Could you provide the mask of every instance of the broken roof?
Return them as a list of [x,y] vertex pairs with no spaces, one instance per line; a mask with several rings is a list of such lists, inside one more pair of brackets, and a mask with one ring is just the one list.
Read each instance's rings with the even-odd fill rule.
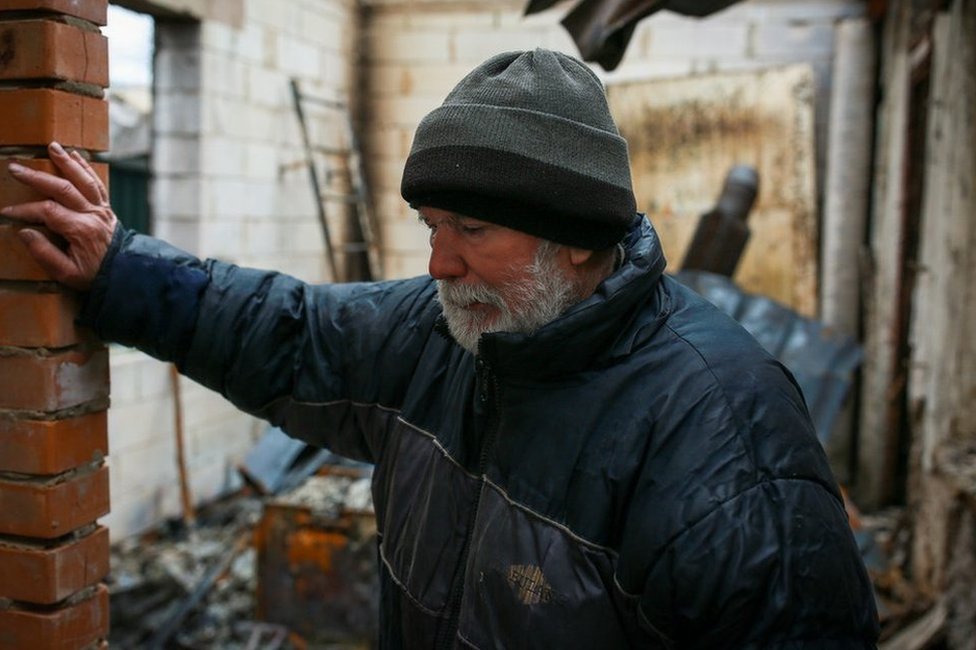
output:
[[[740,1],[736,0],[580,0],[561,22],[574,40],[583,59],[587,61],[595,62],[608,71],[616,68],[625,52],[637,23],[644,18],[663,9],[690,16],[703,17],[712,14]],[[526,15],[539,12],[556,4],[560,0],[529,0],[525,10]]]

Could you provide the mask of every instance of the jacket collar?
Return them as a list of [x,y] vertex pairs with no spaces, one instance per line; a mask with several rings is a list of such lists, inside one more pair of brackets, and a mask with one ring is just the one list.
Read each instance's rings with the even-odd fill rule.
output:
[[[557,376],[608,363],[614,358],[628,354],[634,346],[648,337],[657,327],[648,327],[649,322],[660,323],[666,315],[667,305],[662,304],[655,290],[666,264],[657,234],[645,216],[638,214],[624,241],[625,256],[621,267],[597,287],[593,295],[572,307],[558,318],[530,335],[502,332],[483,335],[479,345],[479,354],[500,376],[534,378]],[[639,313],[644,314],[639,323],[635,322]]]

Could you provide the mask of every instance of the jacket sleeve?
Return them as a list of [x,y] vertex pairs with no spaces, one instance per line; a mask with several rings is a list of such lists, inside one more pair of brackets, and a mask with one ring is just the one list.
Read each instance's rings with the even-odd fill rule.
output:
[[382,424],[375,421],[377,411],[396,412],[420,353],[428,345],[436,312],[432,308],[433,290],[429,279],[313,286],[279,273],[247,269],[212,260],[200,260],[161,241],[119,229],[81,310],[80,322],[93,328],[100,338],[137,348],[159,359],[176,363],[181,372],[230,399],[237,407],[279,425],[290,434],[354,458],[373,461],[382,445]]

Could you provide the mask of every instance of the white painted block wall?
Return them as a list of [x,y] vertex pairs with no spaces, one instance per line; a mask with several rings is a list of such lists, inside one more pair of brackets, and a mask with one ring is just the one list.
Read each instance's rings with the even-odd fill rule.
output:
[[[307,92],[332,99],[347,99],[352,83],[357,8],[352,0],[243,0],[241,26],[205,19],[196,25],[156,22],[157,39],[152,202],[155,234],[195,254],[250,266],[277,269],[309,281],[328,280],[321,234],[317,220],[288,83],[290,77],[298,77]],[[104,519],[115,540],[140,532],[181,511],[175,444],[174,402],[168,366],[136,351],[116,346],[112,351],[113,404],[109,412],[112,513]],[[180,379],[190,486],[196,502],[209,501],[240,485],[236,467],[267,425],[242,413],[218,395],[186,379]]]

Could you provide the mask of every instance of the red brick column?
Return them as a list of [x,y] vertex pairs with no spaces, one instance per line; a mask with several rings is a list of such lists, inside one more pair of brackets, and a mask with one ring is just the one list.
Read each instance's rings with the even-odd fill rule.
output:
[[[78,296],[52,282],[30,258],[16,236],[17,222],[0,220],[0,650],[43,649],[80,649],[103,646],[108,630],[108,595],[101,581],[109,569],[109,532],[95,521],[109,511],[106,420],[109,375],[107,349],[73,324]],[[44,145],[53,140],[86,153],[105,150],[108,145],[108,104],[101,98],[108,83],[107,43],[98,28],[106,22],[107,0],[0,0],[0,206],[38,198],[10,179],[6,166],[12,159],[30,167],[51,170]],[[104,164],[97,171],[105,176]]]

